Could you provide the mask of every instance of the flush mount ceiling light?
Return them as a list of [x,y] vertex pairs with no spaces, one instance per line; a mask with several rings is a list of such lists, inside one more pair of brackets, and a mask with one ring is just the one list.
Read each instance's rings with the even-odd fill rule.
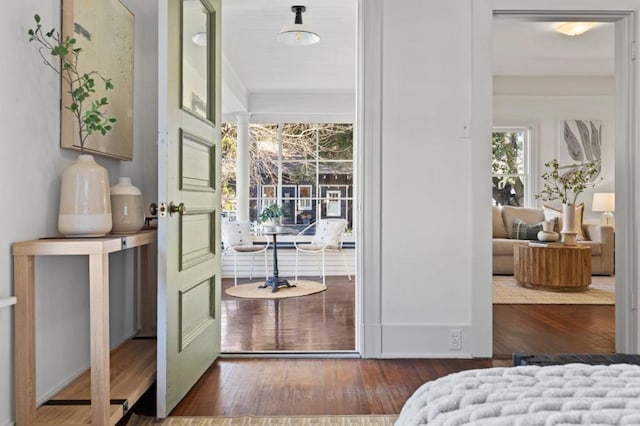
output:
[[594,27],[598,23],[592,22],[566,22],[560,24],[556,27],[556,31],[563,34],[570,36],[575,36],[580,35],[584,33]]
[[288,45],[301,46],[311,45],[320,41],[319,35],[309,26],[303,24],[302,17],[302,13],[306,11],[306,6],[292,6],[291,10],[295,13],[295,20],[293,25],[287,25],[282,28],[276,38],[278,41]]
[[207,33],[205,32],[198,32],[192,36],[192,39],[193,43],[201,47],[203,47],[207,45]]

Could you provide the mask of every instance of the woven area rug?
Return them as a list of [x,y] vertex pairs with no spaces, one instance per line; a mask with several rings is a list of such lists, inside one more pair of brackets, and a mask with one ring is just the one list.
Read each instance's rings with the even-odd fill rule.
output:
[[[226,294],[234,297],[243,298],[268,299],[277,299],[303,296],[325,291],[326,287],[320,282],[304,280],[298,280],[295,287],[280,287],[277,292],[272,293],[271,288],[258,288],[263,282],[249,283],[227,288],[225,291]],[[294,280],[289,280],[290,284],[294,284]]]
[[335,416],[275,416],[271,417],[251,416],[215,417],[171,417],[161,420],[145,417],[137,416],[134,414],[126,425],[138,426],[151,425],[214,425],[218,426],[237,425],[245,425],[258,426],[267,425],[271,426],[324,425],[336,426],[341,425],[347,425],[354,426],[358,425],[369,426],[392,426],[397,418],[397,415],[357,415]]
[[530,289],[519,286],[513,276],[493,276],[493,304],[578,304],[611,305],[615,305],[615,277],[608,277],[592,276],[592,283],[586,291],[582,292],[558,292],[536,289]]

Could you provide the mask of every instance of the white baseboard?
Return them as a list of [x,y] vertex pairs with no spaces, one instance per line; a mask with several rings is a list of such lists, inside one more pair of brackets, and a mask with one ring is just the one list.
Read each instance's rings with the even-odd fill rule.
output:
[[[472,358],[472,353],[470,333],[470,328],[469,324],[435,325],[405,324],[386,325],[382,324],[382,345],[381,358],[452,358],[467,359]],[[461,330],[461,344],[460,349],[449,349],[450,334],[452,330]]]
[[15,426],[15,423],[12,421],[5,421],[7,422],[3,423],[3,426]]

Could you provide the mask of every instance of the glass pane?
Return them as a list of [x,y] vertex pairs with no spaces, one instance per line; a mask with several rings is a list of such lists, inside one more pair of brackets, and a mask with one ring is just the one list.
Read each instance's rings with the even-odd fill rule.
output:
[[255,159],[270,159],[277,160],[279,147],[278,144],[278,125],[274,124],[255,124],[250,126],[250,158]]
[[298,190],[298,205],[297,209],[301,212],[308,211],[312,209],[312,185],[299,185]]
[[498,175],[492,177],[492,194],[494,205],[524,206],[525,184],[524,178],[520,176],[512,177],[503,177]]
[[319,185],[353,185],[353,163],[350,161],[343,162],[319,162]]
[[210,81],[208,46],[211,46],[209,22],[210,13],[200,1],[183,0],[182,66],[182,108],[208,120],[211,116],[209,105]]
[[316,168],[315,162],[309,161],[303,161],[299,162],[283,162],[282,169],[282,180],[283,184],[296,184],[294,185],[306,184],[310,185],[315,183],[316,177]]
[[317,132],[315,124],[303,123],[298,123],[294,124],[283,124],[282,130],[283,136],[283,160],[307,160],[316,158],[316,138]]
[[259,185],[266,184],[272,184],[274,185],[278,183],[278,165],[277,160],[263,160],[259,161],[254,161],[250,163],[250,183]]
[[493,153],[492,170],[492,174],[525,174],[525,168],[524,147],[525,131],[508,131],[506,132],[494,132],[492,139],[492,149]]
[[353,159],[353,124],[318,124],[319,159],[349,160]]

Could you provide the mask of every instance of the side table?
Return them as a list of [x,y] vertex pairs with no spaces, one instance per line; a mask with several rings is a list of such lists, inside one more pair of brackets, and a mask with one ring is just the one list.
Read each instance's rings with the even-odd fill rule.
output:
[[288,287],[296,287],[296,284],[290,284],[288,280],[279,277],[278,264],[277,239],[277,235],[290,235],[295,233],[285,228],[284,229],[272,231],[263,231],[262,234],[265,235],[271,235],[273,239],[273,273],[272,277],[268,278],[265,283],[259,286],[258,288],[266,288],[271,287],[273,293],[278,291],[279,287],[285,286]]
[[532,288],[539,288],[560,291],[585,291],[591,283],[591,248],[584,246],[555,246],[543,247],[524,245],[514,245],[514,277],[520,285]]
[[[120,236],[110,235],[98,238],[59,238],[17,242],[13,244],[14,288],[17,303],[15,307],[15,370],[16,419],[18,425],[75,424],[114,425],[153,383],[156,375],[156,340],[135,339],[127,341],[110,353],[109,340],[109,254],[131,248],[137,251],[136,269],[140,274],[141,294],[148,294],[151,283],[147,258],[150,244],[156,241],[156,230],[145,230],[132,235]],[[91,368],[68,385],[40,407],[36,407],[35,316],[35,256],[82,255],[87,256],[89,265],[89,292]],[[152,327],[149,316],[144,314],[152,300],[142,299],[140,309],[143,314],[141,328],[148,329]]]

